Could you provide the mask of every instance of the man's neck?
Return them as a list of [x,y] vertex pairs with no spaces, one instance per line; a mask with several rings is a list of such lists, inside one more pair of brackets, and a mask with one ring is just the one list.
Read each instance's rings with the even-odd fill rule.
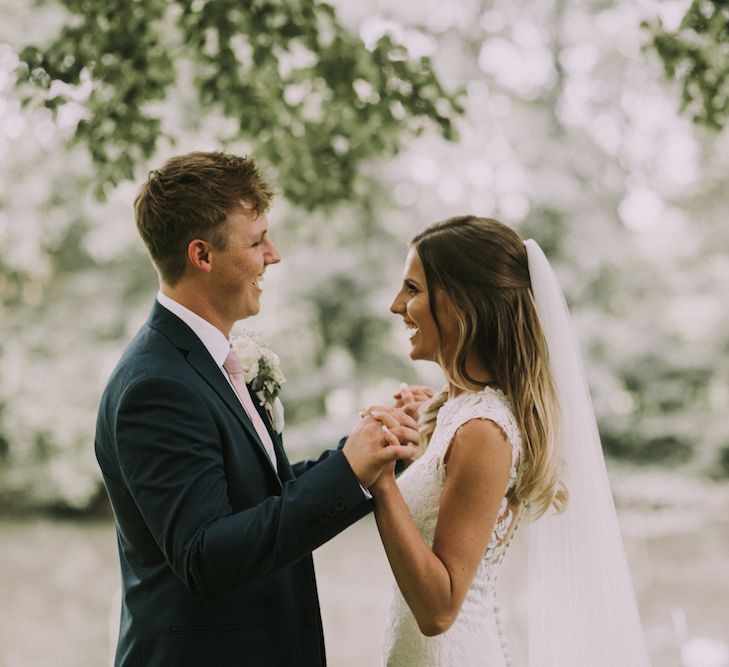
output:
[[228,338],[232,327],[232,323],[226,323],[222,319],[210,305],[208,300],[198,291],[189,289],[185,284],[179,284],[174,287],[161,282],[160,290],[164,295],[178,303],[205,320],[214,326]]

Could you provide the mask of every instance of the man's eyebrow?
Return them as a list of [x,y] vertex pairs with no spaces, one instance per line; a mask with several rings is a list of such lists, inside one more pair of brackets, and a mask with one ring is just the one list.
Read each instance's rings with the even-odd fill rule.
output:
[[249,238],[247,242],[252,245],[262,243],[267,234],[267,229],[255,234]]

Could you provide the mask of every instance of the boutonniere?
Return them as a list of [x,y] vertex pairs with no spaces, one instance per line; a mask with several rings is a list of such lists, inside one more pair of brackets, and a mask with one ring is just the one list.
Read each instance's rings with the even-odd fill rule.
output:
[[280,359],[260,338],[256,332],[244,329],[239,335],[232,337],[231,343],[240,361],[243,371],[245,382],[249,385],[261,404],[266,410],[276,433],[282,433],[284,426],[284,410],[279,396],[282,385],[287,381],[280,369]]

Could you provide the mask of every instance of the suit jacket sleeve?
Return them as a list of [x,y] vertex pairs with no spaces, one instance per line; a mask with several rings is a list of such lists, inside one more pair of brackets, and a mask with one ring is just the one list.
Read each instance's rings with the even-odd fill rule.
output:
[[270,496],[255,506],[234,513],[229,501],[219,433],[210,411],[203,400],[181,382],[163,377],[150,377],[131,385],[119,401],[115,424],[116,449],[121,476],[155,540],[171,567],[190,590],[203,596],[216,596],[226,594],[249,582],[298,561],[369,511],[370,505],[364,500],[357,480],[341,450],[333,452],[304,475],[284,485],[280,496]]
[[[294,474],[298,477],[316,465],[327,459],[329,457],[342,449],[347,439],[347,435],[340,440],[336,449],[332,450],[325,450],[318,459],[314,460],[309,459],[303,460],[292,465],[292,469],[294,470]],[[405,470],[408,464],[405,460],[397,460],[395,466],[395,475],[398,476]]]
[[326,460],[333,455],[341,451],[347,439],[346,435],[339,442],[336,449],[325,450],[316,460],[306,459],[293,464],[292,463],[292,468],[296,477],[298,477],[306,472],[318,464]]

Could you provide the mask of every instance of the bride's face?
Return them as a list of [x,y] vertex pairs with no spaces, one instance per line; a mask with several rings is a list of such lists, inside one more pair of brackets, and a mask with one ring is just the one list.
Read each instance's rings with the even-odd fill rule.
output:
[[[402,286],[390,306],[391,312],[401,316],[405,325],[410,331],[410,357],[415,360],[421,360],[438,361],[438,350],[441,342],[437,326],[431,311],[426,278],[422,263],[416,251],[412,248],[407,257],[404,270]],[[441,293],[437,291],[435,300],[438,313],[438,319],[445,333],[448,329],[449,319],[446,314]]]

